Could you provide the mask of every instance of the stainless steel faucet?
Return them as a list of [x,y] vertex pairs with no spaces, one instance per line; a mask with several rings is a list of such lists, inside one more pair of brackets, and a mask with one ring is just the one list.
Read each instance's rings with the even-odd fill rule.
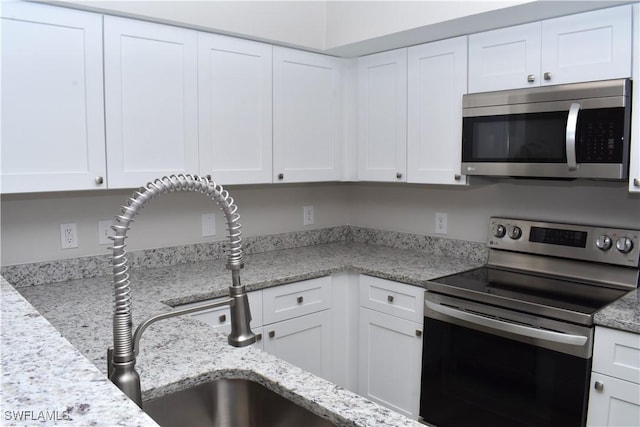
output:
[[[244,347],[255,342],[256,338],[249,326],[251,318],[248,300],[245,288],[240,281],[240,270],[243,266],[242,242],[237,207],[228,192],[208,177],[181,174],[157,179],[136,191],[121,208],[121,214],[115,217],[112,229],[116,232],[113,237],[112,260],[115,302],[113,320],[114,347],[108,349],[107,359],[109,379],[140,407],[142,406],[140,378],[135,368],[136,358],[139,352],[140,339],[145,329],[156,321],[229,304],[231,312],[231,332],[228,337],[228,344],[237,347]],[[216,202],[224,213],[228,228],[228,241],[225,246],[225,251],[227,260],[226,267],[231,270],[232,282],[229,288],[229,299],[185,309],[177,309],[151,317],[141,323],[132,335],[131,293],[125,247],[126,234],[134,217],[146,203],[160,194],[175,191],[189,191],[202,193]]]

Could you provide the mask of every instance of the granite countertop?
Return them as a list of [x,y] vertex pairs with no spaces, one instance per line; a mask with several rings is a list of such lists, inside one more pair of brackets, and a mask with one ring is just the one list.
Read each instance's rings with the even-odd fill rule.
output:
[[[34,310],[9,286],[3,283],[3,319],[2,348],[12,347],[13,357],[2,356],[3,380],[3,411],[85,407],[84,412],[73,410],[78,425],[155,425],[148,417],[133,405],[106,379],[106,348],[111,345],[112,285],[108,276],[43,285],[19,288],[20,293],[45,317],[46,321],[32,311],[28,320],[46,325],[34,336],[28,334],[19,339],[6,331],[8,323],[15,322],[31,330],[19,308]],[[143,336],[137,367],[141,377],[144,401],[212,378],[227,377],[252,379],[339,425],[354,426],[416,426],[420,424],[252,347],[234,348],[227,345],[226,336],[189,317],[180,317],[153,324]],[[432,255],[423,252],[360,244],[335,243],[247,255],[241,281],[251,290],[328,275],[342,271],[359,272],[420,286],[433,278],[476,267],[480,261]],[[131,273],[134,326],[147,317],[170,309],[170,305],[192,302],[226,295],[231,273],[225,269],[223,260],[135,271]],[[56,385],[52,388],[30,376],[20,377],[24,365],[35,362],[45,365],[39,375]],[[77,376],[83,369],[91,373],[86,380]],[[8,303],[9,299],[20,299],[23,303],[16,305]],[[5,419],[10,425],[25,425],[12,419]],[[44,423],[70,425],[68,420]],[[62,347],[61,351],[54,351],[53,340]],[[85,397],[80,401],[71,400],[74,394]],[[78,363],[83,354],[90,362]]]
[[[106,378],[106,348],[111,345],[112,285],[108,276],[19,288],[20,293],[37,309],[44,319],[6,282],[2,283],[2,327],[3,412],[4,422],[13,425],[32,425],[9,417],[6,411],[54,411],[79,425],[156,425],[149,418],[119,392]],[[163,321],[151,326],[143,336],[138,366],[145,400],[215,378],[244,378],[256,381],[339,425],[352,426],[419,426],[422,425],[252,347],[234,348],[226,345],[226,336],[189,317],[181,317]],[[333,243],[248,255],[242,275],[243,282],[250,291],[349,270],[419,286],[434,278],[473,268],[483,263],[473,258],[462,259],[382,246],[359,244]],[[135,271],[131,273],[134,325],[138,325],[145,317],[169,310],[170,306],[226,295],[231,276],[222,259]],[[640,296],[636,290],[596,314],[596,324],[640,333]],[[43,425],[69,425],[69,420],[49,420]]]
[[594,321],[596,325],[607,327],[640,334],[640,290],[637,289],[628,293],[624,296],[595,314]]

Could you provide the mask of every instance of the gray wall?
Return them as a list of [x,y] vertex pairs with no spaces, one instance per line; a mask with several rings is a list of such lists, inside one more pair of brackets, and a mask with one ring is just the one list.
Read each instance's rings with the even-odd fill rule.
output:
[[[229,187],[242,215],[243,232],[248,236],[286,232],[348,224],[358,226],[428,235],[435,234],[435,212],[448,213],[448,235],[444,237],[482,242],[486,240],[487,217],[500,215],[536,219],[640,228],[640,197],[629,195],[624,183],[501,180],[474,179],[470,187],[460,187],[366,183],[343,183],[247,186]],[[53,193],[3,196],[1,202],[1,264],[10,265],[108,253],[107,246],[97,244],[97,220],[112,219],[131,192],[119,190],[100,192]],[[211,201],[199,194],[176,193],[162,196],[148,204],[135,221],[129,234],[128,250],[154,248],[224,239],[223,217]],[[79,247],[75,249],[60,249],[59,224],[73,222],[78,223]],[[218,235],[214,238],[201,238],[201,214],[217,211]],[[315,205],[315,224],[310,227],[302,226],[302,208],[306,205]]]

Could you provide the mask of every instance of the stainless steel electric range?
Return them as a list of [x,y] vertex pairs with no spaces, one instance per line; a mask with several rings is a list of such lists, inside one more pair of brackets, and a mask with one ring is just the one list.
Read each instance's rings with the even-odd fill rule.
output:
[[581,426],[585,425],[593,341],[593,317],[596,312],[638,286],[639,274],[640,231],[626,229],[501,218],[490,218],[488,240],[489,258],[486,266],[428,282],[425,294],[425,321],[420,416],[425,423],[440,427],[475,426]]

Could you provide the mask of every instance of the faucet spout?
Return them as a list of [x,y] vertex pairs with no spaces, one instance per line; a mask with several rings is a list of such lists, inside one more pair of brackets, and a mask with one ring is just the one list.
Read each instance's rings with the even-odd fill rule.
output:
[[[110,380],[138,405],[142,406],[140,379],[135,367],[141,335],[148,326],[156,321],[227,304],[231,306],[231,320],[232,330],[228,340],[229,344],[237,347],[248,346],[257,340],[249,325],[251,317],[246,291],[240,280],[240,270],[243,266],[242,242],[237,207],[228,192],[208,177],[181,174],[161,178],[149,183],[135,192],[121,209],[121,214],[115,217],[113,228],[112,262],[115,306],[114,304],[113,327],[114,346],[108,350],[108,367]],[[131,293],[125,247],[126,235],[135,216],[145,204],[160,194],[175,191],[191,191],[201,193],[209,197],[219,205],[225,216],[228,228],[228,241],[225,246],[227,262],[226,266],[232,272],[232,282],[229,288],[229,299],[188,309],[178,309],[146,319],[132,335],[132,324]]]

